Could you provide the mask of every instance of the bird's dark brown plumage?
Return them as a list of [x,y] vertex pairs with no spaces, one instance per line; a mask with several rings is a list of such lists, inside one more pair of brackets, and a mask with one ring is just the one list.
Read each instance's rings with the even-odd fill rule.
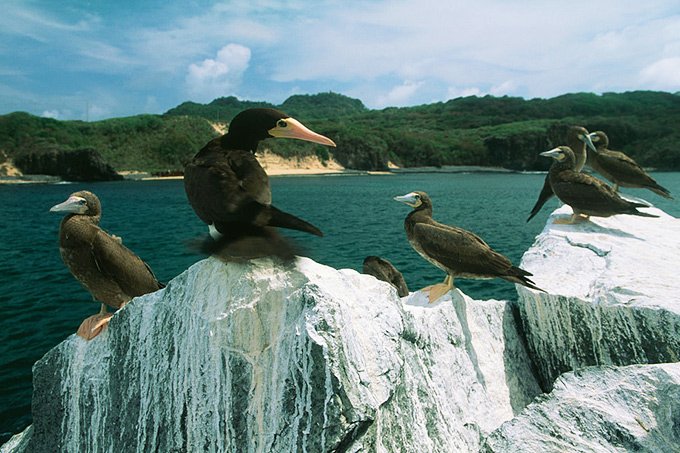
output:
[[581,214],[590,216],[607,217],[618,214],[625,214],[648,217],[658,217],[654,215],[638,211],[637,207],[648,207],[643,204],[629,201],[622,198],[610,187],[602,181],[587,174],[575,171],[575,159],[574,154],[570,148],[565,146],[561,146],[554,149],[540,154],[555,159],[549,171],[550,183],[553,191],[560,200],[572,207],[575,215]]
[[409,290],[401,272],[389,261],[383,258],[375,256],[367,256],[363,262],[363,273],[374,276],[378,279],[389,283],[396,288],[399,296],[404,297],[409,294]]
[[500,278],[535,289],[540,290],[529,278],[530,273],[513,265],[509,259],[494,250],[475,234],[460,228],[439,223],[432,219],[432,203],[428,195],[424,192],[413,192],[402,197],[394,198],[415,208],[407,216],[404,224],[408,240],[414,249],[424,258],[437,267],[445,271],[452,278],[458,277],[479,279],[494,278]]
[[128,302],[134,297],[153,292],[164,287],[156,278],[148,265],[135,254],[122,244],[122,239],[110,235],[99,227],[101,212],[100,202],[93,193],[86,191],[72,193],[67,201],[53,207],[50,211],[70,213],[61,221],[59,237],[61,257],[73,275],[91,294],[96,300],[116,310]]
[[[320,236],[324,235],[319,229],[304,220],[273,207],[269,178],[257,160],[254,154],[260,141],[270,137],[295,138],[335,147],[331,140],[311,131],[297,121],[276,109],[246,109],[237,115],[230,124],[228,133],[209,142],[192,160],[185,168],[184,183],[187,196],[192,207],[201,220],[215,229],[221,237],[212,246],[213,252],[220,249],[230,255],[229,249],[238,244],[240,258],[247,258],[249,246],[254,257],[273,255],[288,259],[292,256],[292,250],[272,227],[295,229]],[[278,245],[269,249],[268,244]],[[270,240],[258,240],[265,236]]]
[[593,169],[610,181],[615,184],[614,190],[618,190],[618,186],[632,188],[644,188],[652,191],[666,198],[672,198],[669,191],[660,185],[635,161],[624,153],[608,149],[609,140],[606,134],[602,131],[597,131],[590,134],[591,139],[596,145],[596,151],[588,150],[587,164]]
[[[581,171],[587,159],[587,152],[586,147],[593,149],[594,147],[587,130],[580,126],[570,126],[567,130],[565,138],[566,145],[570,147],[574,153],[576,161],[575,166],[575,171]],[[540,210],[548,200],[554,196],[549,180],[549,175],[546,175],[540,194],[527,219],[527,222],[533,218]]]

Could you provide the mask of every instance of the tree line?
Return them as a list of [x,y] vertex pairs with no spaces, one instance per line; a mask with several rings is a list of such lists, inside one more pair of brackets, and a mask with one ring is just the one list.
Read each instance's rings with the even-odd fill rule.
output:
[[338,146],[332,150],[313,144],[291,140],[268,140],[261,145],[285,157],[316,155],[323,161],[330,157],[329,151],[344,167],[361,170],[385,170],[389,161],[404,167],[455,165],[497,166],[515,170],[545,170],[551,162],[538,156],[540,152],[560,144],[560,133],[567,125],[582,125],[591,131],[604,130],[609,136],[611,149],[624,151],[644,166],[664,170],[680,170],[680,95],[665,92],[636,91],[598,95],[590,93],[567,94],[549,99],[524,99],[516,97],[472,96],[421,106],[375,110],[367,109],[360,100],[333,93],[292,96],[280,105],[240,100],[234,97],[219,98],[207,104],[186,102],[161,115],[144,115],[93,122],[59,121],[18,112],[0,116],[0,149],[9,157],[42,150],[95,148],[104,160],[118,170],[177,171],[208,141],[218,135],[211,123],[226,123],[241,110],[252,107],[272,107],[281,109],[300,120],[316,131],[332,138]]

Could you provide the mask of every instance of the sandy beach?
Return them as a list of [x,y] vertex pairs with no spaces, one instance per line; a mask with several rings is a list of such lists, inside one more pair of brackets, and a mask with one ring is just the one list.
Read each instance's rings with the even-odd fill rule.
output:
[[332,158],[324,163],[316,155],[297,158],[288,159],[265,150],[264,153],[258,153],[257,160],[269,176],[286,175],[311,175],[337,173],[345,172],[345,168]]
[[[285,158],[266,150],[256,156],[260,164],[269,176],[303,176],[308,175],[347,174],[351,175],[356,174],[387,175],[393,174],[389,171],[373,171],[363,172],[355,170],[348,170],[331,157],[328,161],[322,162],[317,155],[300,158]],[[23,175],[13,166],[10,173],[0,177],[0,184],[56,183],[60,181],[58,177],[42,175]],[[162,176],[155,176],[147,172],[135,170],[122,170],[117,172],[127,180],[172,180],[183,179],[182,175]],[[390,162],[389,169],[399,168]]]

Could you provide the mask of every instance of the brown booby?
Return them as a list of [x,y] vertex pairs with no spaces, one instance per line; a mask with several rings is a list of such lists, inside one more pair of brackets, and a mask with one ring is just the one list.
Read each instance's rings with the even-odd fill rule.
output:
[[395,268],[391,262],[383,258],[376,256],[367,256],[363,262],[363,268],[362,272],[365,274],[371,275],[378,279],[389,283],[397,289],[399,297],[404,297],[409,294],[409,290],[401,272]]
[[[580,172],[585,164],[587,159],[587,155],[586,146],[595,151],[595,147],[588,132],[584,127],[578,126],[570,126],[567,130],[565,144],[570,147],[574,153],[576,161],[575,171]],[[554,195],[549,180],[549,175],[546,175],[540,194],[526,221],[531,220],[540,210],[547,201]]]
[[590,134],[591,139],[596,145],[596,150],[588,152],[587,163],[592,169],[596,171],[614,184],[614,190],[618,191],[618,186],[632,188],[644,188],[652,191],[663,197],[673,199],[669,191],[660,185],[636,162],[625,153],[608,149],[609,141],[608,136],[602,131],[597,131]]
[[588,216],[605,217],[620,214],[626,214],[647,217],[658,217],[658,216],[638,211],[637,207],[649,207],[647,205],[626,200],[619,196],[612,188],[602,181],[590,175],[576,171],[576,160],[573,152],[569,147],[561,146],[539,154],[554,159],[548,175],[553,192],[561,201],[573,208],[573,215],[569,221],[555,223],[571,223],[581,220]]
[[118,310],[134,297],[153,292],[164,287],[156,278],[148,265],[124,245],[119,237],[110,235],[99,226],[101,215],[101,206],[98,197],[89,191],[80,191],[74,193],[65,201],[52,207],[49,212],[67,213],[60,225],[59,240],[62,259],[73,275],[90,293],[94,299],[102,304],[100,313],[84,321],[78,333],[88,339],[97,335],[108,321],[111,315],[105,308],[108,306]]
[[280,111],[269,108],[253,108],[241,112],[234,117],[229,126],[228,133],[211,141],[203,147],[185,167],[184,184],[188,200],[199,218],[209,226],[210,234],[215,241],[206,250],[226,257],[249,258],[274,255],[290,260],[294,254],[286,241],[281,238],[273,227],[289,228],[321,236],[323,232],[309,223],[273,207],[268,176],[254,156],[260,141],[272,137],[297,139],[334,147],[334,142],[325,136],[315,133],[293,118]]
[[408,240],[416,252],[429,262],[447,273],[444,283],[422,289],[429,292],[429,299],[432,303],[455,286],[453,280],[456,277],[480,279],[500,278],[541,291],[528,277],[532,274],[512,264],[510,260],[494,250],[475,234],[460,228],[439,223],[432,219],[432,202],[425,192],[418,191],[393,198],[414,208],[407,216],[404,224]]

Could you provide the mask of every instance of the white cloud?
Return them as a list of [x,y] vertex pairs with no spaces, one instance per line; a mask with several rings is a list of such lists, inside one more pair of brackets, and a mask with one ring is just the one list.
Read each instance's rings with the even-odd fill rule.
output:
[[374,102],[380,107],[408,105],[409,102],[417,92],[423,85],[424,82],[420,81],[416,82],[412,81],[404,81],[403,83],[394,87],[385,95],[379,98]]
[[100,20],[98,16],[90,14],[84,14],[77,20],[65,20],[58,17],[54,14],[22,2],[10,2],[3,4],[3,13],[0,17],[0,31],[4,34],[26,36],[41,42],[47,42],[57,33],[80,33],[89,31],[96,27]]
[[447,95],[446,96],[447,100],[462,97],[474,96],[478,96],[482,94],[482,92],[479,88],[475,87],[460,88],[454,87],[449,87],[447,91]]
[[[555,2],[511,2],[495,0],[481,0],[477,2],[457,2],[393,0],[386,2],[328,4],[314,20],[293,20],[288,24],[290,36],[296,36],[295,44],[278,49],[276,56],[268,61],[273,80],[283,83],[324,80],[346,84],[369,84],[376,87],[375,81],[384,78],[425,81],[429,89],[420,90],[408,99],[415,103],[428,100],[418,95],[431,96],[431,87],[440,86],[439,100],[447,96],[449,87],[474,86],[492,94],[548,97],[571,91],[586,91],[609,87],[635,90],[641,61],[649,61],[649,56],[680,46],[680,7],[670,0],[651,0],[652,4],[628,2],[623,6],[618,0]],[[383,101],[389,99],[394,85],[386,84],[372,98]],[[597,11],[606,13],[606,20],[598,20]]]
[[[45,2],[10,1],[0,20],[0,73],[9,75],[3,83],[20,94],[9,97],[0,86],[0,100],[7,109],[27,105],[35,112],[56,110],[64,114],[66,106],[58,99],[78,99],[77,107],[71,107],[80,119],[86,99],[98,100],[112,115],[133,114],[151,108],[165,111],[190,97],[203,102],[231,93],[257,100],[282,101],[288,93],[312,93],[331,90],[358,97],[370,108],[441,101],[459,96],[491,94],[531,97],[548,97],[575,91],[622,91],[634,89],[678,89],[675,60],[680,54],[680,4],[675,0],[650,0],[643,2],[612,0],[575,0],[568,2],[481,0],[475,2],[427,0],[376,0],[372,2],[320,0],[312,6],[308,0],[216,0],[208,6],[187,7],[176,0],[169,0],[151,10],[143,6],[119,7],[93,2],[64,8]],[[19,99],[39,99],[29,104]],[[147,106],[149,96],[158,99]]]
[[113,116],[111,110],[109,106],[102,105],[93,103],[87,105],[86,115],[85,119],[89,121],[94,121]]
[[658,89],[669,90],[674,91],[680,89],[680,57],[671,57],[658,60],[644,68],[641,72],[641,77],[643,81]]
[[251,56],[250,48],[237,44],[228,44],[219,50],[215,59],[206,59],[197,64],[193,63],[189,65],[186,80],[188,92],[198,100],[203,101],[208,101],[218,97],[232,94],[239,84],[242,76],[248,67]]
[[512,95],[518,89],[517,85],[514,81],[510,80],[506,80],[497,85],[492,86],[489,91],[489,94],[496,96]]
[[57,110],[46,110],[42,112],[41,116],[47,118],[59,119],[60,117],[61,116],[59,111]]

